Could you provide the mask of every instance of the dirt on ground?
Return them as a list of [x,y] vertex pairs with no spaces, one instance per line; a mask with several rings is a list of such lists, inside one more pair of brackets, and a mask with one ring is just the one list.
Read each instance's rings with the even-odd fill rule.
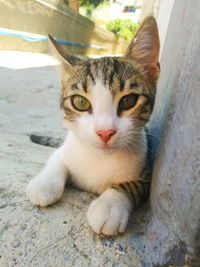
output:
[[35,207],[27,198],[24,191],[26,185],[43,167],[49,156],[56,149],[46,146],[41,146],[30,141],[30,134],[36,134],[63,138],[67,132],[63,125],[59,108],[59,80],[54,61],[46,55],[33,54],[16,52],[0,52],[0,267],[18,266],[22,267],[37,266],[43,267],[66,266],[129,266],[133,267],[150,266],[145,259],[145,255],[141,255],[142,245],[141,241],[146,225],[146,213],[143,209],[133,214],[129,224],[128,230],[125,234],[112,238],[96,236],[89,227],[86,218],[87,209],[90,203],[96,196],[92,194],[79,191],[73,187],[66,188],[63,197],[58,203],[46,208]]

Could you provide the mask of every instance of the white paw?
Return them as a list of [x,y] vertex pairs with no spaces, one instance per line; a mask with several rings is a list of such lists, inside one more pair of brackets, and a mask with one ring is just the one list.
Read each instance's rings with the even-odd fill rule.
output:
[[130,213],[132,206],[130,199],[123,193],[119,192],[114,189],[108,189],[99,197],[90,204],[87,214],[87,218],[90,226],[97,234],[102,234],[110,236],[115,235],[119,233],[123,233],[126,229]]
[[32,180],[30,182],[27,186],[26,189],[26,194],[27,196],[33,204],[41,206],[47,206],[55,202],[60,199],[63,193],[64,189],[64,180],[62,179],[52,179],[52,177],[48,177],[41,173],[36,177]]

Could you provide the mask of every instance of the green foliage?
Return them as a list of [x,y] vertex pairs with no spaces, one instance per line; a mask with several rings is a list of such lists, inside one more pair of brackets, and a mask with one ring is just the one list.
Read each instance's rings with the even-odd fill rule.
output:
[[101,4],[105,4],[103,3],[107,2],[107,0],[78,0],[78,1],[80,5],[80,6],[88,8],[95,8]]
[[130,40],[133,36],[136,31],[138,24],[137,23],[133,23],[130,19],[117,19],[109,21],[106,25],[107,30],[111,31],[117,35],[118,36],[123,38],[127,40]]

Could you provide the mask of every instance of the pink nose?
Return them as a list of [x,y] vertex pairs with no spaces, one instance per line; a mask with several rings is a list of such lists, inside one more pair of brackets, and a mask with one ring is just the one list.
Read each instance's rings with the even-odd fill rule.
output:
[[107,143],[116,132],[116,130],[112,129],[108,129],[110,130],[97,130],[96,133],[102,140],[104,143]]

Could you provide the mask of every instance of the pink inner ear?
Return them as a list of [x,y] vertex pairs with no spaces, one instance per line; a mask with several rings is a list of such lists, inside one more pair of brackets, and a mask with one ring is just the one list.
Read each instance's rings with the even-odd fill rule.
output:
[[158,63],[159,50],[159,46],[158,48],[156,41],[155,44],[154,43],[153,48],[151,52],[152,61],[152,65],[153,64],[157,65]]
[[147,78],[148,76],[148,81],[151,83],[156,81],[158,79],[160,71],[159,63],[156,64],[148,65],[145,67]]

